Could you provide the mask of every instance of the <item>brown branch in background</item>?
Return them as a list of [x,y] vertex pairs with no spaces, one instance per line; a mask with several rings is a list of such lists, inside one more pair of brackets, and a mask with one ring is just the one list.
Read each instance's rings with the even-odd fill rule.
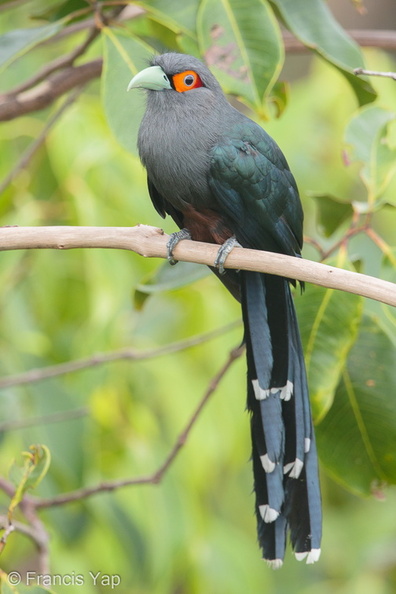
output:
[[234,362],[241,356],[244,351],[244,347],[242,346],[231,351],[226,362],[213,378],[187,424],[178,437],[164,461],[156,471],[149,475],[121,480],[110,481],[101,483],[92,487],[83,488],[78,490],[45,499],[31,498],[30,503],[37,509],[52,507],[83,499],[99,493],[113,491],[125,487],[144,484],[156,484],[160,483],[163,477],[175,459],[186,442],[203,409]]
[[102,69],[102,59],[98,58],[79,66],[67,68],[58,73],[51,76],[45,81],[35,87],[16,96],[4,95],[0,105],[0,121],[5,121],[10,120],[33,111],[40,110],[50,105],[59,97],[65,93],[100,76]]
[[43,66],[41,70],[29,79],[28,79],[18,86],[13,88],[7,95],[9,96],[13,95],[16,96],[25,91],[33,87],[58,70],[64,69],[73,66],[76,59],[85,53],[85,52],[100,33],[100,30],[95,27],[93,27],[89,32],[87,37],[84,42],[68,54],[61,56]]
[[[99,77],[101,74],[103,62],[102,57],[79,66],[73,66],[76,59],[84,54],[89,47],[101,32],[101,27],[111,21],[120,22],[136,18],[144,12],[140,7],[126,6],[124,2],[102,2],[99,7],[111,6],[116,8],[106,17],[98,10],[93,17],[66,27],[59,33],[40,45],[53,43],[65,36],[73,35],[79,31],[88,29],[87,39],[73,51],[50,62],[32,77],[17,87],[4,94],[0,94],[0,121],[8,121],[30,112],[43,109],[51,104],[59,97],[75,87]],[[57,76],[53,73],[60,70]]]
[[[169,238],[161,229],[144,225],[138,225],[133,227],[0,227],[0,250],[31,249],[62,249],[89,248],[123,249],[133,251],[144,257],[167,258],[167,242]],[[366,275],[287,255],[244,248],[235,248],[227,258],[225,268],[263,272],[311,283],[328,288],[336,289],[370,298],[396,307],[396,284]],[[219,246],[195,241],[181,241],[174,250],[175,258],[182,261],[191,262],[213,266]]]
[[24,499],[20,502],[19,506],[28,523],[31,528],[31,532],[30,537],[36,546],[38,555],[37,556],[39,573],[48,574],[50,570],[49,535],[44,524],[38,516],[37,511],[37,507],[31,502],[29,498]]
[[[233,364],[244,352],[245,347],[241,346],[231,351],[226,362],[212,379],[186,425],[179,435],[166,458],[156,471],[149,475],[139,477],[103,482],[94,486],[80,489],[48,498],[39,498],[25,495],[20,504],[21,510],[30,524],[35,530],[34,541],[45,551],[47,540],[37,515],[39,509],[62,505],[83,499],[100,493],[113,491],[125,487],[143,484],[158,484],[174,461],[187,440],[203,409],[217,389],[221,381]],[[11,498],[14,496],[15,490],[12,484],[0,476],[0,489]]]
[[[396,30],[348,30],[347,33],[362,47],[373,47],[386,50],[394,51],[396,48]],[[306,53],[310,49],[297,39],[288,31],[283,31],[282,34],[286,52],[291,53]]]
[[361,47],[372,47],[392,51],[396,50],[396,30],[349,30],[348,33]]
[[49,554],[48,543],[49,539],[48,534],[40,520],[39,519],[37,524],[37,518],[35,517],[32,523],[28,524],[13,520],[11,524],[9,522],[7,516],[0,516],[0,530],[4,530],[4,531],[0,539],[0,553],[6,544],[8,537],[14,532],[18,532],[30,538],[35,545],[38,551],[38,568],[41,574],[48,574],[50,569],[49,564]]
[[[14,522],[10,523],[7,517],[0,517],[0,526],[4,531],[3,536],[4,542],[0,543],[4,546],[9,535],[15,530],[29,537],[34,543],[38,551],[39,572],[45,574],[49,573],[49,537],[44,525],[37,514],[40,509],[58,506],[81,500],[96,494],[113,491],[126,487],[144,484],[159,484],[185,444],[202,411],[218,387],[221,381],[235,361],[239,358],[244,351],[244,346],[232,350],[227,361],[212,379],[205,392],[183,430],[179,435],[166,458],[156,471],[146,476],[103,482],[94,486],[83,488],[49,498],[39,498],[29,495],[25,495],[19,504],[19,508],[26,519],[28,523]],[[15,495],[15,488],[6,478],[0,477],[0,489],[11,498]]]
[[[31,90],[16,94],[17,89],[0,96],[0,121],[7,121],[28,113],[42,109],[48,106],[60,96],[83,82],[87,82],[100,76],[102,69],[102,59],[98,58],[81,66],[64,68],[56,77],[52,76]],[[396,50],[396,31],[378,31],[349,31],[350,35],[362,46],[375,47],[391,50]],[[35,79],[41,80],[47,68],[49,73],[63,66],[61,62],[68,63],[73,53],[62,57],[46,66],[36,75],[23,84],[19,88],[31,87]],[[66,28],[59,34],[45,43],[50,43],[64,36],[89,28],[96,27],[96,19],[89,19],[85,21],[76,23]],[[284,32],[283,35],[286,53],[308,52],[310,50],[298,40],[290,32]],[[126,7],[119,16],[119,21],[128,20],[141,15],[143,11],[138,7]],[[87,39],[85,43],[76,50],[80,56],[86,49]],[[135,9],[128,12],[128,8]]]
[[[15,386],[42,381],[51,378],[116,361],[127,360],[137,361],[149,359],[177,352],[203,343],[213,339],[241,325],[241,321],[236,321],[218,329],[179,341],[168,344],[162,347],[149,350],[144,350],[140,351],[129,347],[113,351],[109,353],[99,353],[93,356],[43,368],[33,369],[23,373],[6,377],[0,379],[0,390]],[[0,431],[2,426],[0,423]]]

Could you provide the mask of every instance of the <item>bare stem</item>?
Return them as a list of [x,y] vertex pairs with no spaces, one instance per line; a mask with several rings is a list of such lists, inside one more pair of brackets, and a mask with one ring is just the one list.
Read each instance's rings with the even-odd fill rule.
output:
[[82,408],[54,413],[44,416],[4,422],[0,423],[0,432],[11,431],[41,425],[47,425],[49,424],[68,421],[83,417],[88,415],[89,411],[88,407],[82,407]]
[[[29,514],[37,521],[35,514],[38,509],[57,506],[81,500],[96,494],[113,491],[125,487],[144,484],[156,484],[160,483],[163,477],[175,459],[187,440],[203,409],[234,362],[241,356],[245,348],[241,346],[231,351],[225,363],[212,379],[185,427],[179,435],[169,453],[158,469],[151,474],[133,478],[104,482],[91,487],[82,488],[71,492],[62,494],[49,498],[37,498],[25,495],[20,505],[24,514]],[[14,488],[6,479],[0,478],[0,489],[11,497],[14,495]],[[45,539],[43,539],[43,546],[45,543]]]
[[396,73],[394,72],[384,72],[378,71],[366,70],[362,68],[358,68],[354,69],[354,74],[359,75],[374,76],[390,78],[394,80],[396,80]]
[[124,360],[130,360],[135,361],[144,360],[166,355],[198,345],[213,339],[240,325],[241,321],[237,321],[218,329],[182,340],[174,342],[158,348],[144,350],[140,351],[129,347],[113,351],[109,353],[99,353],[93,356],[43,368],[32,369],[24,373],[19,374],[6,377],[0,379],[0,390],[15,386],[42,381],[47,379],[109,363]]

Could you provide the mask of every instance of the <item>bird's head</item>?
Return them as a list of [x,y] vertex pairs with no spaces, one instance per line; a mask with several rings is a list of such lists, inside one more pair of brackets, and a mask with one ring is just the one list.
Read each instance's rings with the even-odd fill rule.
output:
[[205,65],[195,57],[183,54],[173,53],[166,53],[156,56],[151,62],[151,66],[141,71],[133,77],[128,86],[128,90],[136,88],[141,88],[153,91],[180,93],[184,93],[196,91],[200,89],[200,94],[206,91],[222,94],[221,88],[216,79]]

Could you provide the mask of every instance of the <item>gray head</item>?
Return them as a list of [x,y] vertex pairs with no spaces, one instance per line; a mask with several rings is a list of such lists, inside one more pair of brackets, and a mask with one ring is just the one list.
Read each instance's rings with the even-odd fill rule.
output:
[[192,91],[194,96],[201,95],[206,95],[207,99],[210,94],[216,95],[217,99],[224,98],[224,96],[220,86],[216,79],[210,71],[201,61],[194,57],[185,54],[173,53],[167,53],[153,57],[151,61],[151,66],[140,72],[132,79],[127,90],[134,88],[142,88],[152,91],[173,91],[172,96],[176,98],[176,94],[183,94],[188,91]]
[[232,109],[225,97],[217,80],[203,63],[194,57],[188,55],[175,53],[166,53],[154,57],[150,67],[140,72],[132,79],[129,88],[142,88],[147,90],[147,107],[139,130],[138,143],[140,157],[148,172],[150,183],[161,190],[161,196],[181,211],[185,202],[193,204],[198,200],[206,202],[210,197],[207,181],[210,159],[210,151],[227,128],[227,117]]

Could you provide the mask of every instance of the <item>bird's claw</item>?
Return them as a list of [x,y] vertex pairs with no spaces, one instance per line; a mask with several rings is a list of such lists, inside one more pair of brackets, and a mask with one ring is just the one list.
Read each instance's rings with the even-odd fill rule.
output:
[[167,259],[171,265],[175,265],[178,261],[173,258],[173,251],[180,241],[187,239],[192,239],[190,232],[185,227],[179,231],[172,233],[167,243]]
[[242,247],[234,236],[226,240],[220,247],[217,254],[216,258],[214,262],[214,266],[219,270],[220,275],[225,275],[225,270],[224,265],[227,258],[231,251],[236,247]]

